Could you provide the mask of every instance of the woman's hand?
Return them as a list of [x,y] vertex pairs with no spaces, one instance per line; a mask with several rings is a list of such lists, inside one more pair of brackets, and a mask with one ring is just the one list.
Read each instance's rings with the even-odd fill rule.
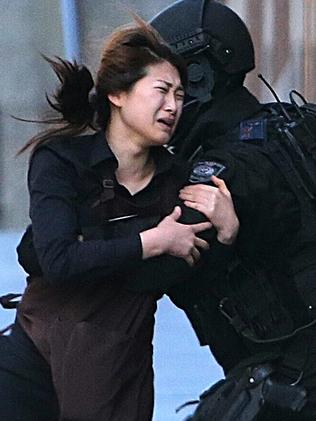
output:
[[143,249],[143,259],[144,259],[162,254],[167,254],[182,258],[192,267],[200,257],[200,253],[199,249],[208,249],[209,247],[208,243],[204,240],[196,236],[197,233],[209,229],[213,225],[209,222],[205,222],[191,225],[182,224],[177,222],[181,215],[181,208],[177,205],[171,214],[167,216],[154,228],[140,233]]
[[239,228],[239,221],[236,215],[231,195],[224,181],[213,175],[211,179],[216,187],[202,184],[192,185],[186,186],[180,190],[179,196],[181,200],[183,200],[185,205],[202,213],[212,224],[217,229],[217,240],[224,244],[232,244],[237,236]]

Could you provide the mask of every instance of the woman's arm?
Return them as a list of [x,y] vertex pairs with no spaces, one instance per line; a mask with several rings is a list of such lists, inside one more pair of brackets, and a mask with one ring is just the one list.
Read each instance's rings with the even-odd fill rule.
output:
[[36,152],[31,161],[28,177],[28,181],[30,196],[30,215],[32,222],[33,239],[40,266],[46,279],[53,283],[61,283],[86,274],[93,277],[93,271],[101,272],[105,275],[114,271],[121,265],[127,264],[130,259],[142,261],[142,248],[140,239],[138,235],[105,241],[101,240],[85,241],[79,241],[79,235],[81,231],[77,205],[79,196],[76,170],[68,162],[62,159],[49,149],[42,148]]
[[198,248],[207,248],[207,243],[196,236],[197,233],[210,227],[210,223],[205,223],[188,226],[177,222],[181,212],[177,208],[171,215],[166,217],[157,227],[122,238],[117,238],[106,240],[99,240],[79,241],[79,235],[81,231],[77,205],[79,196],[76,170],[72,166],[48,149],[41,149],[35,153],[32,159],[29,172],[30,210],[34,243],[40,266],[46,279],[55,284],[78,278],[86,277],[90,279],[121,271],[122,267],[128,267],[132,261],[134,266],[143,259],[161,254],[170,254],[184,259],[189,262],[198,258]]

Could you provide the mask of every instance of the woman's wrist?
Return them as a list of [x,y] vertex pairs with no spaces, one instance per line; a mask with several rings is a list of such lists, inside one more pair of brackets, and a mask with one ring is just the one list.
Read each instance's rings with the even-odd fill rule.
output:
[[142,258],[145,259],[163,254],[164,253],[163,244],[163,239],[161,236],[157,227],[144,231],[140,233],[140,237],[142,246]]
[[229,228],[225,227],[221,230],[218,230],[217,239],[219,242],[225,245],[230,245],[234,243],[238,234],[239,230],[239,221],[237,217],[236,219],[233,223]]

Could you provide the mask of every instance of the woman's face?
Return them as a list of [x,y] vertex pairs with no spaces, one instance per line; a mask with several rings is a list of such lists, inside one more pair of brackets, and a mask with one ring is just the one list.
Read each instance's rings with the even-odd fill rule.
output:
[[121,131],[120,135],[125,137],[125,139],[143,147],[166,144],[174,132],[181,114],[184,95],[184,90],[177,69],[168,62],[162,62],[147,67],[147,75],[135,83],[129,91],[109,96],[110,101],[116,105],[118,125]]

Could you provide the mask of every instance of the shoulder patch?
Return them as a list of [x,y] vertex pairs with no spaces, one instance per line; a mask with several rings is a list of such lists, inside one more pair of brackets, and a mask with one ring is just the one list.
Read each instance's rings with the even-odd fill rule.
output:
[[211,178],[213,175],[217,176],[225,170],[226,168],[224,165],[214,161],[198,161],[193,167],[189,178],[189,182],[193,184],[202,183],[209,183]]
[[266,119],[259,118],[261,119],[256,119],[241,121],[240,124],[240,140],[243,141],[251,141],[258,140],[265,141],[267,136],[267,124]]

